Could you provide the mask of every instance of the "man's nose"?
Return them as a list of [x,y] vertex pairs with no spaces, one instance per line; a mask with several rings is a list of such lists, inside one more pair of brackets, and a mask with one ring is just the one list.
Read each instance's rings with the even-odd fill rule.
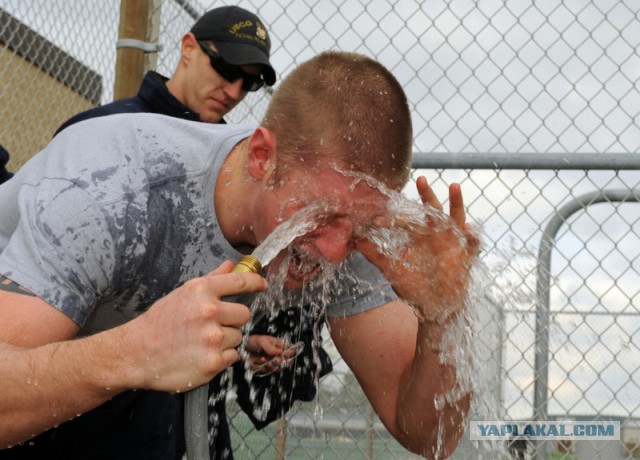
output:
[[233,82],[229,82],[225,87],[225,92],[228,98],[235,102],[240,100],[242,93],[242,88],[243,80],[244,79],[240,78]]
[[353,234],[353,226],[348,220],[341,220],[324,225],[316,231],[315,245],[322,255],[331,262],[337,263],[345,260],[348,254],[350,242]]

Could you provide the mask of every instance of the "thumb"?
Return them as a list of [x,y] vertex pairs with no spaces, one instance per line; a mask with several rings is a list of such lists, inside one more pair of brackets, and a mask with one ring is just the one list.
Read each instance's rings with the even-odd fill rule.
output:
[[360,252],[373,264],[380,268],[388,262],[388,258],[380,252],[380,250],[377,245],[373,242],[365,239],[362,239],[356,242],[356,249]]

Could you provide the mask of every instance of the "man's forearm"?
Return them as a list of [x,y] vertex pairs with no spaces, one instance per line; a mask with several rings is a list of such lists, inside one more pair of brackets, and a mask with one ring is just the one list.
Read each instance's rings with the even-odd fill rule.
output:
[[[244,305],[221,301],[219,291],[231,295],[258,291],[266,289],[266,281],[257,274],[230,273],[233,265],[230,261],[206,276],[191,280],[157,301],[145,313],[118,327],[79,340],[57,341],[41,345],[33,340],[36,334],[45,332],[47,324],[39,323],[33,326],[30,334],[24,332],[34,321],[19,321],[12,327],[6,327],[5,342],[0,343],[0,448],[28,439],[41,432],[91,409],[121,392],[130,389],[147,389],[169,392],[186,391],[209,382],[215,375],[238,360],[237,346],[242,342],[241,328],[250,319],[250,310]],[[22,342],[20,336],[25,334],[32,339]],[[31,344],[21,348],[11,344]]]
[[403,302],[393,302],[361,314],[338,318],[330,318],[331,335],[341,355],[356,376],[376,412],[387,429],[405,448],[430,458],[434,457],[433,452],[449,453],[455,449],[461,435],[448,428],[441,435],[441,421],[455,427],[460,427],[468,408],[468,397],[461,398],[457,403],[461,410],[450,404],[444,405],[444,411],[435,402],[455,388],[457,383],[455,369],[451,366],[441,364],[439,355],[441,339],[446,327],[424,322],[420,324],[411,308]]
[[111,331],[82,339],[48,344],[35,348],[20,348],[5,344],[0,344],[0,436],[0,448],[4,448],[26,440],[97,406],[126,389],[127,361],[125,354],[126,344],[118,330]]
[[452,454],[457,446],[464,431],[464,424],[470,405],[471,395],[469,389],[460,388],[456,369],[454,363],[448,361],[443,364],[440,354],[449,352],[442,349],[442,339],[448,325],[426,322],[419,324],[416,345],[416,353],[410,369],[406,374],[398,399],[396,420],[398,440],[407,448],[428,458],[446,458]]

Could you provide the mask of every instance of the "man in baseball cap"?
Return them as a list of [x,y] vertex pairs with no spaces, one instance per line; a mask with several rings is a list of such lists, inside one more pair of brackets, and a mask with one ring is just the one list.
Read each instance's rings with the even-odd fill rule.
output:
[[204,14],[182,38],[180,50],[181,58],[172,77],[168,78],[154,71],[150,71],[145,75],[137,95],[85,111],[74,116],[59,127],[56,134],[72,124],[91,118],[120,113],[137,113],[141,112],[156,113],[189,120],[213,123],[224,123],[224,116],[236,107],[249,92],[258,90],[265,85],[272,86],[276,80],[276,74],[269,60],[271,43],[267,30],[263,23],[255,14],[236,6],[225,6],[211,10]]
[[198,20],[190,30],[198,41],[212,41],[222,59],[228,63],[237,66],[258,64],[263,66],[261,74],[264,81],[268,86],[272,86],[276,80],[275,72],[269,61],[271,42],[266,28],[256,15],[238,6],[224,6],[209,11]]

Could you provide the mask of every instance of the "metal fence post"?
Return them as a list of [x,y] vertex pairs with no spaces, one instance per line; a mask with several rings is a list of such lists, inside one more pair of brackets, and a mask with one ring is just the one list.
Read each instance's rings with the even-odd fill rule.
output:
[[[544,229],[538,255],[536,287],[536,299],[537,297],[535,328],[534,395],[534,419],[542,421],[547,420],[548,414],[549,336],[550,314],[550,291],[551,257],[556,235],[560,228],[572,214],[591,205],[604,202],[618,202],[633,201],[640,202],[640,190],[600,190],[581,195],[566,204],[557,211]],[[539,450],[536,450],[536,457],[541,458]]]

